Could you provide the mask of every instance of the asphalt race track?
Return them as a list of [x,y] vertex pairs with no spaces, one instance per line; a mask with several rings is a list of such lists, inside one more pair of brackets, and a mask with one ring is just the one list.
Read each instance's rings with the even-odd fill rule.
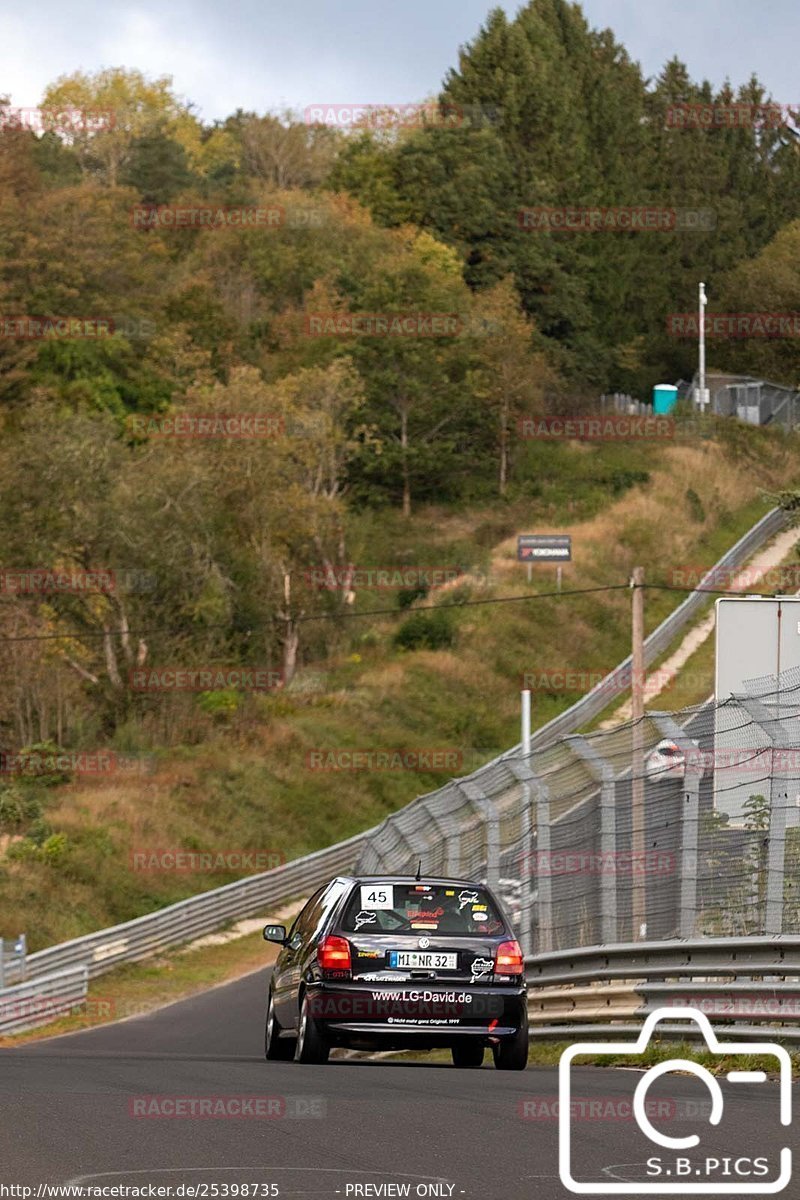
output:
[[[496,1072],[487,1053],[483,1070],[458,1070],[449,1065],[337,1059],[322,1067],[264,1062],[262,1048],[267,971],[136,1019],[0,1053],[0,1184],[28,1185],[51,1184],[170,1186],[174,1196],[354,1197],[429,1196],[550,1200],[569,1196],[558,1174],[557,1070],[535,1068],[523,1073]],[[573,1124],[573,1172],[577,1178],[607,1183],[645,1179],[643,1164],[655,1153],[670,1161],[679,1153],[649,1143],[625,1116],[638,1071],[577,1068],[573,1088],[578,1118]],[[781,1146],[797,1144],[796,1126],[787,1131],[778,1124],[778,1085],[725,1085],[725,1119],[716,1131],[704,1124],[701,1107],[708,1094],[700,1082],[686,1075],[662,1079],[650,1092],[664,1121],[659,1128],[673,1136],[701,1133],[703,1153],[777,1157]],[[153,1097],[222,1098],[227,1113],[232,1098],[272,1097],[266,1108],[275,1116],[140,1116]],[[800,1164],[797,1178],[783,1194],[800,1197]],[[234,1184],[251,1186],[250,1193],[230,1190]]]

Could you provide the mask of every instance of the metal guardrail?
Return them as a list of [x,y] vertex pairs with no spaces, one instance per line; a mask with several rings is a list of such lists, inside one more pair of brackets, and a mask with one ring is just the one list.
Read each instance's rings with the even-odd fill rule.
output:
[[[638,1033],[645,1018],[658,1008],[673,1006],[698,1008],[730,1038],[769,1034],[779,1039],[800,1041],[800,937],[753,937],[738,938],[714,938],[621,944],[542,954],[526,959],[531,1038],[573,1041],[576,1035]],[[658,1033],[687,1039],[687,1025],[659,1023]]]
[[[266,872],[200,894],[150,914],[37,952],[27,958],[27,972],[32,983],[70,967],[85,967],[90,979],[121,963],[135,961],[169,947],[176,946],[216,930],[235,919],[253,915],[270,905],[306,895],[337,873],[354,869],[373,838],[395,818],[388,818],[382,825],[335,845]],[[535,733],[531,742],[535,749],[581,727],[608,705],[609,683],[631,667],[629,657],[590,693]],[[786,513],[776,509],[767,514],[732,547],[706,575],[722,568],[739,566],[751,553],[786,525]],[[692,593],[645,641],[645,660],[648,665],[668,647],[673,638],[707,600],[703,594]],[[469,777],[477,781],[519,755],[520,747],[514,747]],[[460,781],[458,787],[469,789],[469,781]],[[419,800],[406,807],[404,814],[412,810]]]
[[308,894],[337,874],[351,869],[365,840],[372,831],[368,831],[341,843],[295,860],[269,871],[205,892],[136,919],[43,950],[29,956],[27,962],[29,978],[34,981],[54,971],[77,965],[85,965],[90,979],[122,963],[137,960],[166,948],[181,944],[214,931],[232,920],[257,914],[268,906]]
[[86,964],[81,964],[53,974],[40,977],[10,988],[0,990],[0,1035],[22,1032],[46,1024],[84,1001],[87,994],[89,973]]

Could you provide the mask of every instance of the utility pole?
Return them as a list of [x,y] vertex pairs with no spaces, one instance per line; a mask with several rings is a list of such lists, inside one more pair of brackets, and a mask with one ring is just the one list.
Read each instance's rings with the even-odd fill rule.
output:
[[699,349],[698,372],[698,404],[701,414],[705,413],[705,407],[707,402],[706,383],[705,322],[705,310],[707,302],[704,282],[699,282]]
[[646,904],[644,778],[644,696],[645,686],[644,663],[644,568],[635,566],[631,576],[632,600],[632,728],[631,861],[633,941],[646,938],[647,909]]

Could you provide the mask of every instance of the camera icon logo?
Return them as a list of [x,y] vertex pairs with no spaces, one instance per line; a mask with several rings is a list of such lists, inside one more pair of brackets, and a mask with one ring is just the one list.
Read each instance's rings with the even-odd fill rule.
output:
[[[576,1181],[573,1172],[571,1105],[572,1097],[571,1067],[575,1058],[584,1055],[629,1055],[633,1061],[645,1052],[659,1022],[692,1021],[698,1026],[709,1051],[722,1056],[757,1056],[776,1060],[779,1079],[779,1119],[782,1126],[790,1126],[792,1073],[790,1056],[783,1047],[770,1042],[723,1042],[718,1039],[707,1016],[692,1007],[661,1007],[648,1016],[636,1041],[578,1043],[565,1050],[559,1061],[559,1171],[561,1182],[568,1191],[580,1195],[744,1195],[778,1194],[790,1183],[792,1171],[792,1151],[787,1145],[780,1149],[778,1177],[755,1183],[752,1176],[768,1172],[742,1169],[741,1176],[730,1182],[713,1173],[721,1161],[714,1157],[671,1158],[672,1166],[647,1171],[658,1176],[653,1182]],[[720,1126],[724,1113],[724,1098],[718,1079],[706,1068],[688,1059],[674,1058],[661,1063],[643,1074],[635,1090],[632,1107],[636,1126],[649,1141],[669,1152],[685,1152],[699,1146],[701,1139],[697,1134],[672,1138],[654,1127],[646,1111],[647,1092],[653,1083],[664,1075],[677,1071],[691,1074],[703,1082],[710,1093],[709,1125]],[[764,1071],[734,1070],[727,1073],[728,1082],[734,1084],[763,1084],[768,1079]],[[766,1159],[736,1159],[737,1173],[740,1163],[766,1163]],[[648,1166],[662,1163],[662,1158],[648,1159]],[[665,1182],[665,1176],[681,1176],[680,1180]]]

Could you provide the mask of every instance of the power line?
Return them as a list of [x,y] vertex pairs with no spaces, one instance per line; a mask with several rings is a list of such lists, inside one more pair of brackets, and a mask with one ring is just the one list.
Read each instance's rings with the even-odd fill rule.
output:
[[[317,621],[348,619],[385,615],[396,616],[406,616],[413,612],[450,609],[544,599],[554,597],[583,595],[629,589],[629,584],[620,584],[533,594],[460,601],[441,604],[415,605],[413,609],[385,608],[304,615],[294,619],[295,624]],[[221,630],[248,635],[267,626],[270,622],[260,622],[243,627],[238,627],[229,623],[216,623],[205,625],[200,629],[184,625],[163,626],[140,629],[123,629],[69,633],[23,635],[0,638],[0,643],[97,638],[103,639],[108,636],[142,637],[160,633],[178,633],[182,631],[197,633],[216,630]]]
[[[380,608],[357,611],[344,611],[310,614],[294,618],[294,624],[303,624],[314,621],[334,621],[381,616],[404,616],[423,611],[440,611],[454,609],[588,595],[630,590],[634,587],[652,590],[734,597],[755,596],[773,597],[775,593],[744,592],[721,589],[705,589],[653,583],[635,584],[627,582],[611,585],[472,600],[462,600],[439,604],[415,605],[412,609]],[[158,626],[139,629],[82,630],[70,633],[37,634],[0,637],[0,644],[62,640],[103,639],[108,636],[144,637],[164,633],[189,633],[198,634],[220,630],[247,635],[266,627],[271,623],[266,621],[237,627],[226,622],[208,624],[198,628],[184,624]]]

